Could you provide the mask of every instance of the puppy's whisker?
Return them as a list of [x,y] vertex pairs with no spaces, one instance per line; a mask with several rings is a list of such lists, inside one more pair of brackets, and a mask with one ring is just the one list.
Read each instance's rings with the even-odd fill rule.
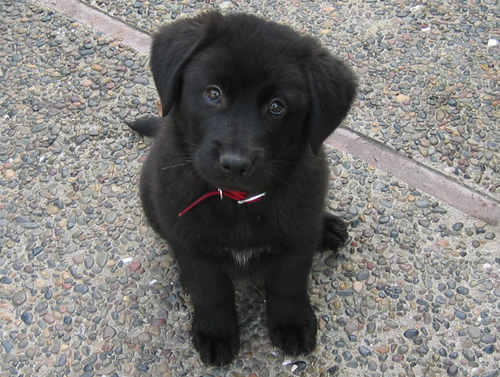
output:
[[199,145],[189,140],[185,140],[186,142],[192,146],[197,147],[195,148],[199,148]]
[[192,165],[192,162],[184,162],[186,163],[181,163],[169,166],[162,167],[161,170],[165,170],[169,169],[183,166],[187,166]]
[[193,147],[194,150],[198,150],[199,149],[199,145],[189,140],[185,139],[184,140],[189,146]]
[[287,183],[288,181],[287,176],[284,171],[280,171],[276,169],[272,169],[274,170],[267,170],[263,173],[273,180],[282,182],[283,183]]

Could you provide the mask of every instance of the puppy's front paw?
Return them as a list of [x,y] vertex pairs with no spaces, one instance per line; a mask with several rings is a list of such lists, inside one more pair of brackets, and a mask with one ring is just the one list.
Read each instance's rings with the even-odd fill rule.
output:
[[286,353],[290,355],[297,356],[300,354],[308,354],[313,351],[316,346],[316,342],[317,322],[316,318],[314,314],[308,315],[305,320],[296,322],[290,321],[280,321],[270,328],[270,335],[272,343],[276,346],[280,348]]
[[236,334],[230,333],[221,335],[219,334],[211,334],[201,331],[195,331],[193,334],[193,340],[194,346],[199,353],[201,359],[204,363],[219,366],[227,365],[233,360],[239,349],[239,337],[237,332]]

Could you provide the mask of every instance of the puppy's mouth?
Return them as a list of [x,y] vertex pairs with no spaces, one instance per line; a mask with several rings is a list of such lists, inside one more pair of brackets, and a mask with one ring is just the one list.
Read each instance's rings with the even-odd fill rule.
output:
[[258,194],[267,191],[268,185],[265,172],[261,169],[255,170],[246,174],[235,176],[222,171],[212,165],[207,169],[203,169],[203,167],[198,167],[196,168],[200,177],[212,186],[212,187],[226,191],[237,191],[244,192],[250,196]]
[[200,176],[202,178],[215,188],[230,191],[239,191],[244,192],[250,195],[256,195],[266,190],[266,175],[263,169],[262,161],[256,161],[256,159],[251,159],[238,155],[221,155],[218,157],[205,155],[197,155],[193,160],[195,168]]
[[265,191],[265,187],[259,184],[255,184],[244,182],[244,183],[237,179],[233,181],[221,180],[217,180],[207,179],[208,183],[209,183],[216,188],[225,191],[234,191],[243,192],[250,196],[256,195],[264,191]]

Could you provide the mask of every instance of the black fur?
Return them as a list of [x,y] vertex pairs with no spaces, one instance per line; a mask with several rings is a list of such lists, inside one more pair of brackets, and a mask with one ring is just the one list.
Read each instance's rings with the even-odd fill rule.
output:
[[[181,270],[181,281],[190,294],[194,308],[193,343],[204,362],[219,365],[228,364],[239,350],[238,324],[232,279],[247,272],[259,271],[263,276],[266,294],[268,326],[272,342],[290,355],[307,354],[315,348],[317,324],[307,293],[307,284],[314,251],[318,249],[338,250],[347,240],[347,226],[338,218],[324,212],[328,178],[328,167],[321,149],[322,142],[343,120],[355,95],[356,81],[350,69],[341,61],[333,57],[311,37],[300,35],[288,27],[245,14],[222,15],[212,11],[191,19],[179,20],[162,27],[154,37],[151,54],[151,68],[162,103],[163,117],[140,121],[130,126],[136,131],[156,138],[142,172],[140,191],[144,210],[152,227],[169,242]],[[266,192],[266,197],[254,203],[240,204],[229,198],[210,197],[199,203],[181,217],[177,215],[203,195],[218,189],[246,191],[250,196]]]
[[127,123],[131,129],[143,135],[152,137],[156,136],[157,132],[160,130],[162,122],[161,118],[147,118],[143,119],[137,120],[131,123]]

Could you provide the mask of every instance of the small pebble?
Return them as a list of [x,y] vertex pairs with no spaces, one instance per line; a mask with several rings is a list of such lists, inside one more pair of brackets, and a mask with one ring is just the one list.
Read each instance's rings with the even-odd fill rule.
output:
[[482,341],[480,342],[487,344],[491,344],[496,343],[497,340],[495,335],[491,334],[486,334],[482,336],[480,340]]
[[12,283],[13,281],[10,277],[4,276],[0,278],[0,283],[2,283],[8,285]]
[[366,357],[370,356],[372,353],[369,349],[363,346],[360,346],[358,349],[359,352],[361,356]]
[[413,339],[418,336],[419,332],[417,329],[408,329],[410,330],[406,330],[403,335],[407,338],[409,339]]
[[415,201],[415,205],[420,208],[429,208],[431,205],[428,201],[419,199]]
[[344,351],[342,354],[343,357],[345,361],[349,361],[353,359],[353,358],[352,354],[348,351]]
[[401,362],[404,358],[404,356],[400,354],[397,354],[392,357],[392,361],[397,362]]
[[471,325],[469,325],[467,329],[467,331],[469,335],[472,339],[478,339],[481,337],[481,333],[479,328],[475,326]]
[[14,346],[12,340],[9,339],[1,341],[1,345],[2,345],[5,351],[5,352],[10,353],[12,350]]
[[379,353],[383,354],[387,354],[389,352],[390,348],[389,346],[385,345],[381,345],[374,349]]
[[464,349],[463,352],[463,354],[466,360],[470,361],[474,361],[476,357],[473,351],[469,349]]
[[95,260],[96,264],[100,267],[103,268],[107,262],[108,258],[108,253],[104,252],[100,252],[102,253],[98,253]]
[[291,367],[291,372],[293,373],[297,373],[301,372],[305,369],[307,365],[306,362],[302,361],[298,361],[294,363],[293,363]]
[[18,306],[23,304],[26,300],[26,296],[24,292],[16,292],[13,296],[12,300],[14,305]]
[[[116,330],[112,327],[107,325],[103,331],[103,338],[105,339],[109,338],[113,338],[116,334]],[[141,341],[142,341],[143,338],[142,338],[138,340]]]
[[464,295],[466,295],[470,292],[469,291],[466,287],[458,287],[457,289],[457,293]]
[[457,366],[453,365],[452,365],[447,368],[447,375],[452,376],[456,376],[459,370]]
[[354,291],[354,292],[358,293],[362,293],[361,292],[363,288],[363,284],[361,282],[357,281],[355,282],[354,282],[352,287]]
[[153,326],[162,326],[166,325],[167,321],[165,318],[153,318],[150,323]]
[[495,347],[492,343],[491,345],[489,345],[483,348],[483,352],[485,352],[487,354],[493,354],[495,351]]
[[137,340],[141,343],[148,343],[152,341],[152,337],[150,333],[148,332],[143,332],[137,335]]
[[84,284],[77,284],[76,286],[75,284],[74,291],[77,293],[84,294],[88,292],[89,290],[89,288]]
[[105,218],[106,222],[111,224],[114,223],[117,217],[118,216],[116,212],[112,211],[106,213]]
[[30,325],[32,322],[33,318],[33,314],[29,312],[23,312],[25,313],[21,314],[21,318],[26,325]]
[[137,367],[138,370],[142,372],[147,372],[149,370],[149,366],[145,364],[138,364]]

